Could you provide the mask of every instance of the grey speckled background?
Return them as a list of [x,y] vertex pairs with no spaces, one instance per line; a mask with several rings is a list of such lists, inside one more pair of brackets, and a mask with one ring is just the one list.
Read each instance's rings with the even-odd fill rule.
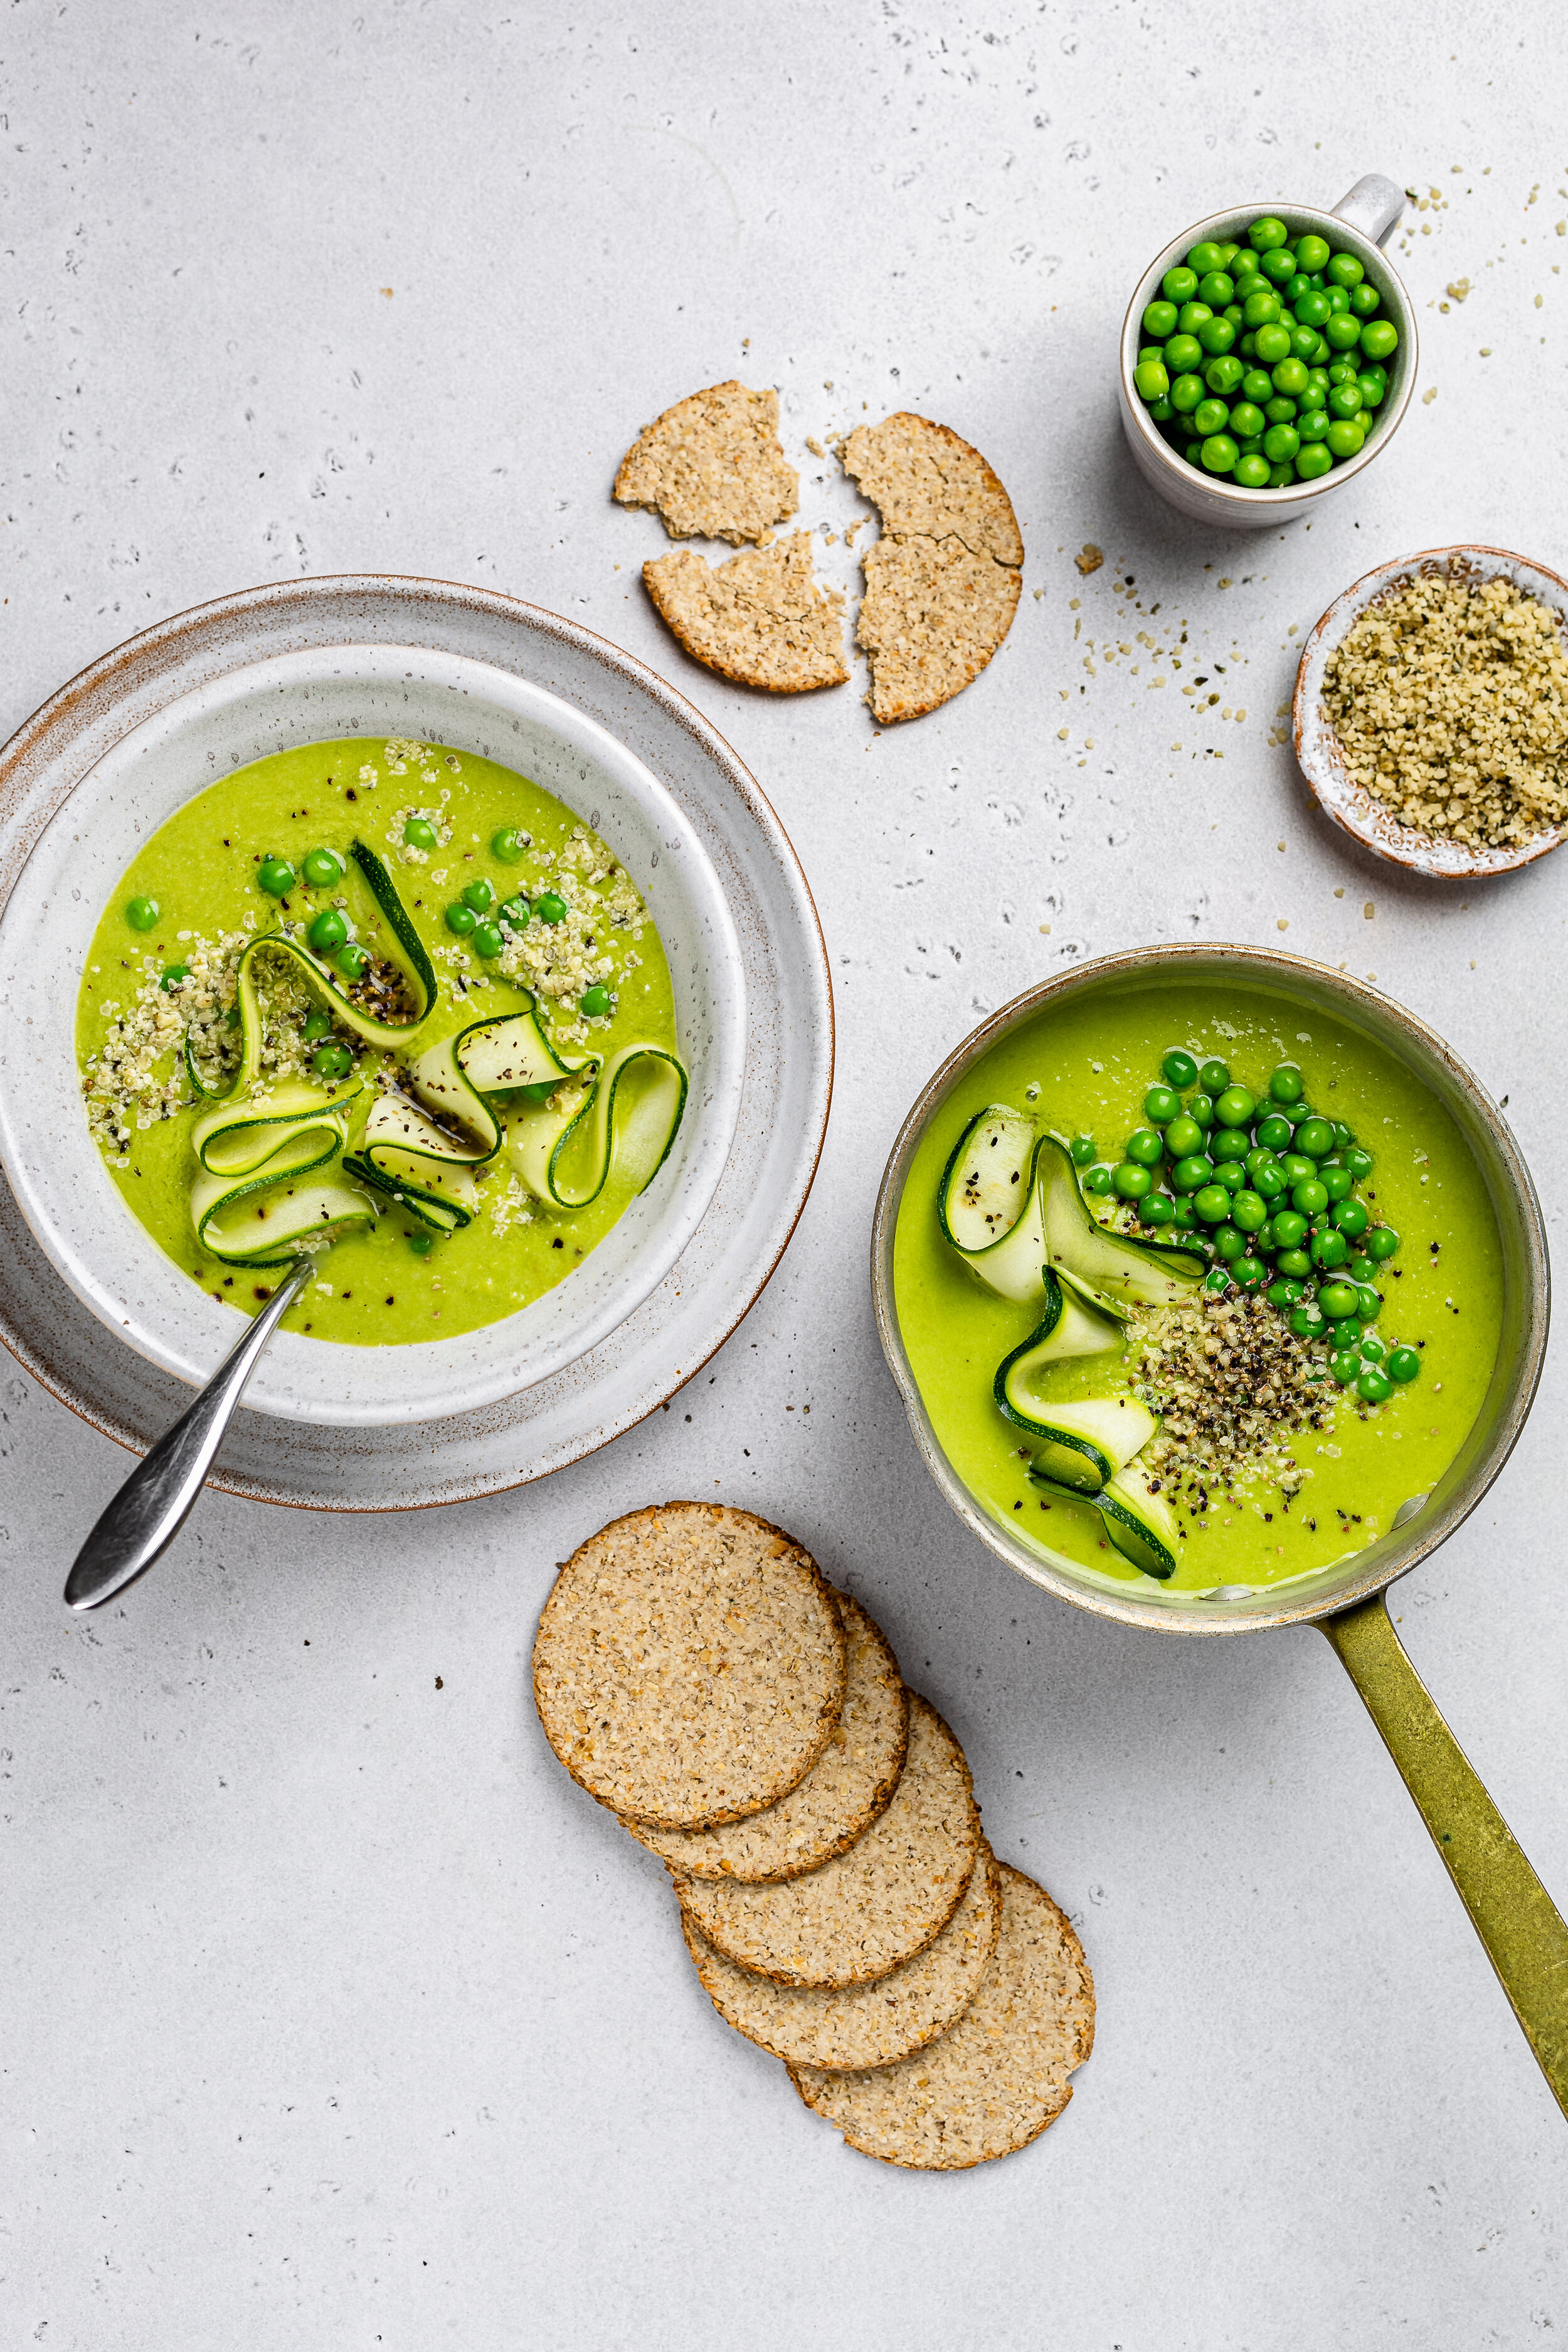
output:
[[[875,1347],[863,1275],[869,1209],[890,1130],[927,1071],[983,1011],[1064,959],[1172,935],[1275,940],[1366,972],[1447,1031],[1513,1117],[1562,1231],[1561,862],[1468,898],[1374,874],[1315,822],[1271,721],[1291,679],[1290,634],[1374,560],[1463,535],[1563,560],[1563,23],[1523,7],[1235,12],[1119,5],[592,7],[19,2],[0,24],[0,732],[95,655],[158,616],[258,580],[360,567],[487,583],[583,619],[676,677],[752,764],[804,855],[832,950],[843,1052],[822,1176],[783,1271],[725,1352],[664,1415],[540,1490],[403,1523],[312,1521],[211,1497],[156,1577],[98,1621],[69,1622],[58,1597],[69,1550],[126,1464],[47,1396],[3,1370],[0,2336],[8,2347],[1071,2347],[1073,2352],[1528,2346],[1568,2326],[1561,2263],[1568,2140],[1414,1812],[1329,1649],[1311,1632],[1180,1646],[1120,1632],[1038,1598],[956,1528],[921,1473]],[[851,2155],[707,2009],[658,1869],[564,1779],[536,1732],[521,1670],[552,1563],[609,1514],[674,1493],[721,1495],[783,1519],[867,1600],[967,1745],[997,1851],[1040,1873],[1080,1924],[1100,1989],[1100,2043],[1062,2124],[1024,2157],[959,2179],[897,2175]],[[661,529],[606,502],[612,467],[635,428],[672,398],[733,372],[782,386],[789,446],[909,403],[976,441],[1012,488],[1029,548],[1020,617],[993,670],[936,718],[876,738],[853,690],[774,705],[721,688],[664,637],[635,579]],[[1396,251],[1421,310],[1424,387],[1393,450],[1309,530],[1215,541],[1149,508],[1121,453],[1108,376],[1128,280],[1174,226],[1250,195],[1329,200],[1372,167],[1446,196]],[[1395,1600],[1412,1653],[1547,1880],[1564,1896],[1562,1350],[1522,1445],[1484,1510]],[[1119,566],[1226,671],[1228,723],[1074,643],[1137,642],[1114,590]],[[805,465],[804,520],[838,530],[859,505],[831,467]],[[1085,584],[1070,554],[1088,539],[1110,560]]]

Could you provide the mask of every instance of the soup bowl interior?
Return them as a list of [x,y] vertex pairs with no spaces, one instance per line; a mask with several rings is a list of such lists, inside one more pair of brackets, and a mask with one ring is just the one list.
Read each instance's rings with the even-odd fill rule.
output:
[[337,737],[419,737],[508,765],[556,795],[602,835],[640,889],[669,961],[680,1049],[691,1078],[686,1114],[664,1168],[580,1265],[551,1292],[499,1322],[448,1339],[362,1348],[278,1332],[247,1390],[246,1408],[288,1419],[352,1426],[417,1422],[494,1402],[571,1365],[631,1314],[662,1280],[695,1231],[718,1183],[734,1132],[743,1076],[745,1003],[739,940],[720,878],[674,797],[644,763],[585,714],[531,684],[482,662],[422,648],[363,645],[300,651],[256,662],[192,692],[120,740],[88,774],[38,840],[0,924],[8,1014],[0,1037],[0,1159],[28,1223],[63,1278],[120,1339],[190,1384],[204,1383],[237,1337],[237,1319],[170,1261],[123,1202],[87,1131],[73,1040],[79,982],[97,919],[135,853],[174,811],[225,773],[270,754]]
[[[1524,1422],[1539,1379],[1549,1314],[1549,1279],[1543,1222],[1529,1172],[1500,1113],[1443,1041],[1408,1012],[1345,974],[1284,955],[1243,946],[1176,946],[1128,950],[1040,983],[999,1010],[959,1046],[930,1080],[905,1119],[885,1170],[872,1231],[872,1284],[879,1334],[923,1460],[947,1501],[975,1535],[1017,1572],[1062,1600],[1131,1624],[1177,1633],[1242,1632],[1320,1617],[1369,1596],[1436,1549],[1476,1506],[1504,1463]],[[1429,1492],[1409,1497],[1390,1529],[1363,1549],[1321,1570],[1271,1586],[1221,1585],[1205,1592],[1171,1591],[1151,1578],[1131,1581],[1096,1574],[1065,1555],[1028,1547],[983,1507],[945,1454],[916,1382],[900,1331],[893,1274],[894,1237],[905,1184],[922,1136],[954,1087],[999,1042],[1050,1007],[1097,992],[1110,1000],[1147,990],[1163,980],[1203,982],[1222,1001],[1227,986],[1278,998],[1295,1017],[1319,1008],[1399,1060],[1447,1110],[1479,1170],[1498,1226],[1503,1271],[1502,1335],[1482,1407],[1447,1468]]]

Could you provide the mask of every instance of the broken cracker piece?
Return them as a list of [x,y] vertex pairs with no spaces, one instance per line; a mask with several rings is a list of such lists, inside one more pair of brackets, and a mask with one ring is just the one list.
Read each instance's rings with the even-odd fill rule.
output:
[[904,411],[874,426],[857,427],[841,449],[845,469],[880,512],[884,532],[862,558],[867,584],[857,639],[870,659],[872,683],[868,703],[879,723],[923,716],[963,689],[989,661],[1005,636],[1020,596],[1023,543],[1014,509],[1000,479],[981,454],[946,426]]
[[786,461],[778,438],[779,395],[772,388],[755,392],[732,379],[690,395],[670,407],[644,430],[622,461],[612,491],[616,501],[658,511],[671,538],[706,537],[724,540],[736,546],[757,541],[769,527],[795,513],[798,503],[798,476]]
[[810,534],[798,530],[763,551],[745,551],[718,566],[710,566],[692,550],[682,549],[644,564],[643,580],[656,608],[683,647],[697,660],[733,682],[781,693],[802,692],[844,682],[849,675],[843,650],[844,593],[820,587],[813,576]]

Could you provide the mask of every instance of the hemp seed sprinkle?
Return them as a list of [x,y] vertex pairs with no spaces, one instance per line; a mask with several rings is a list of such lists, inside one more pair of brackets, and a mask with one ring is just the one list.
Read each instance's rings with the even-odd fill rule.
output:
[[1287,1507],[1305,1477],[1289,1447],[1298,1434],[1331,1424],[1333,1394],[1309,1375],[1311,1353],[1266,1299],[1232,1291],[1203,1294],[1198,1299],[1142,1317],[1134,1390],[1162,1423],[1144,1457],[1156,1482],[1173,1490],[1172,1499],[1200,1519],[1215,1496],[1230,1496],[1239,1480],[1266,1477],[1279,1488]]
[[1478,846],[1517,846],[1568,818],[1568,649],[1560,615],[1503,575],[1484,576],[1458,563],[1402,579],[1362,613],[1325,666],[1325,705],[1351,777],[1405,825]]

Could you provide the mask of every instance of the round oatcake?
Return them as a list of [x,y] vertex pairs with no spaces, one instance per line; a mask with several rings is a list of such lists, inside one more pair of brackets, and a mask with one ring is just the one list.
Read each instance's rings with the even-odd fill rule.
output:
[[819,1760],[792,1791],[773,1805],[734,1822],[700,1831],[659,1830],[627,1822],[632,1835],[676,1869],[696,1877],[766,1883],[800,1875],[853,1844],[889,1801],[905,1761],[910,1708],[895,1656],[877,1625],[848,1594],[836,1593],[847,1646],[847,1676],[841,1717]]
[[584,1544],[562,1568],[542,1612],[533,1653],[534,1697],[546,1735],[566,1769],[589,1792],[621,1814],[660,1826],[698,1827],[757,1811],[790,1791],[816,1762],[839,1719],[846,1681],[846,1643],[833,1594],[809,1554],[785,1533],[749,1513],[715,1505],[679,1501],[616,1519]]
[[970,1880],[982,1836],[969,1769],[956,1738],[929,1703],[911,1692],[908,1756],[891,1801],[854,1845],[806,1874],[768,1885],[701,1880],[673,1873],[680,1902],[708,1941],[742,1967],[783,1983],[837,1988],[884,1976],[930,1946],[952,1917]]
[[789,2071],[805,2103],[839,2127],[849,2146],[889,2163],[911,2168],[962,2169],[1018,2149],[1037,2137],[1059,2115],[1072,2095],[1068,2074],[1090,2054],[1094,2026],[1093,1984],[1076,1933],[1044,1890],[1018,1871],[1002,1864],[1003,1919],[995,1952],[976,1996],[953,2027],[933,2043],[892,2065],[847,2073],[793,2064]]
[[683,1934],[700,1979],[720,2014],[743,2035],[785,2061],[835,2070],[881,2067],[921,2049],[952,2026],[973,2000],[984,1975],[997,1937],[1001,1916],[1000,1880],[989,1848],[983,1840],[967,1890],[952,1919],[925,1951],[883,1978],[841,1990],[826,1990],[783,1985],[743,1969],[715,1950],[683,1911]]

